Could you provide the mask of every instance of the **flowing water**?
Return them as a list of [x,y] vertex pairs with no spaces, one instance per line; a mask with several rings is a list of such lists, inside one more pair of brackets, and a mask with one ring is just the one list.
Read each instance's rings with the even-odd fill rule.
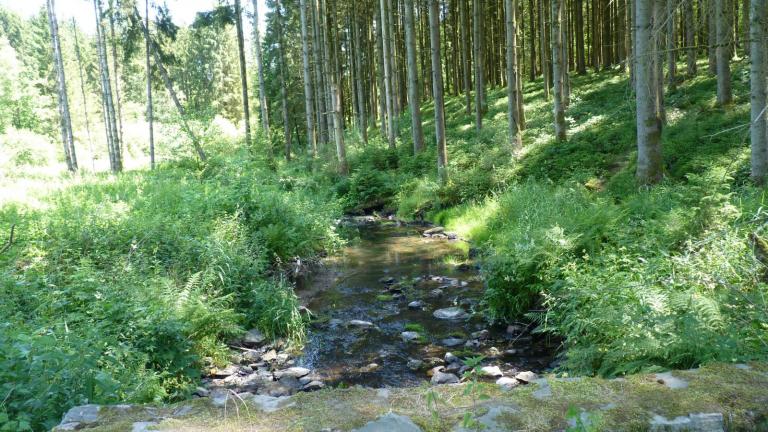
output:
[[[467,245],[461,242],[422,237],[420,228],[388,222],[358,227],[360,236],[339,254],[325,260],[323,268],[298,282],[297,294],[318,319],[310,328],[303,355],[296,359],[297,364],[310,368],[330,383],[364,384],[372,387],[418,385],[428,378],[424,367],[416,371],[408,367],[409,360],[416,359],[435,364],[448,350],[460,356],[486,355],[485,364],[500,366],[505,372],[528,370],[539,371],[548,367],[553,360],[554,346],[543,336],[530,334],[522,324],[517,331],[508,333],[506,328],[491,328],[483,320],[478,310],[483,290],[483,283],[474,264],[465,260]],[[433,317],[434,310],[458,306],[472,316],[464,320],[444,320]],[[407,330],[416,330],[420,336],[418,341],[405,342],[400,334]],[[407,305],[414,300],[423,300],[424,308],[412,309]],[[373,328],[350,324],[352,320],[369,321]],[[472,337],[472,333],[488,329],[487,333],[479,339]]]

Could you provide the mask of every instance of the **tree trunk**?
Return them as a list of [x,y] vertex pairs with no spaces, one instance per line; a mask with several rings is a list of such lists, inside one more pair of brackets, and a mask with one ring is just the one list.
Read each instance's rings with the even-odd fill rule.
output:
[[546,20],[546,10],[544,7],[545,0],[539,0],[539,13],[540,56],[541,58],[540,63],[542,74],[545,99],[549,99],[550,95],[549,76],[549,67],[548,56],[549,48],[547,43]]
[[[208,159],[197,137],[188,124],[186,113],[178,98],[169,75],[163,64],[159,51],[157,47],[151,38],[148,29],[141,18],[137,8],[134,4],[134,11],[137,21],[141,25],[144,36],[149,43],[156,66],[172,101],[178,112],[182,123],[182,127],[192,141],[194,149],[201,161],[204,162]],[[95,4],[99,0],[94,0]],[[97,26],[97,34],[99,27]]]
[[77,34],[78,32],[74,16],[72,19],[72,31],[74,36],[75,50],[78,66],[81,94],[83,101],[84,116],[88,141],[92,164],[91,169],[95,172],[95,156],[92,139],[88,109],[88,102],[85,87],[85,76],[81,52]]
[[122,171],[122,163],[120,151],[120,144],[113,101],[106,48],[102,16],[101,4],[100,0],[94,0],[94,8],[96,19],[96,41],[100,67],[100,73],[104,111],[105,123],[107,134],[107,141],[110,158],[110,168],[114,173]]
[[283,34],[283,28],[284,24],[281,9],[281,5],[280,0],[276,1],[274,10],[276,15],[276,28],[278,43],[279,81],[282,106],[282,115],[285,141],[284,150],[286,160],[290,161],[291,157],[292,147],[291,132],[288,108],[288,102],[287,87],[285,77],[287,70],[285,62],[285,48]]
[[405,28],[407,59],[408,87],[408,99],[410,107],[412,124],[412,130],[414,153],[418,153],[423,150],[424,146],[420,107],[419,86],[418,73],[416,63],[415,28],[414,19],[413,0],[405,0]]
[[516,41],[516,5],[514,0],[505,0],[506,24],[506,63],[507,85],[508,107],[508,136],[510,148],[513,155],[517,153],[522,147],[522,141],[519,123],[518,105],[519,101],[518,87]]
[[677,61],[676,41],[677,31],[677,0],[667,0],[666,5],[667,16],[665,17],[666,21],[666,43],[668,70],[668,74],[667,79],[670,90],[674,90],[676,86],[677,74],[677,69],[676,65]]
[[75,172],[78,168],[71,122],[64,69],[58,32],[58,24],[56,18],[54,0],[47,0],[46,2],[54,61],[58,96],[58,102],[62,140],[67,168],[71,172]]
[[636,64],[636,117],[638,154],[636,176],[639,182],[646,184],[658,182],[662,177],[661,134],[661,127],[662,123],[657,111],[656,102],[657,95],[654,68],[654,60],[656,55],[654,47],[653,23],[652,21],[654,0],[635,0],[636,10],[636,38],[635,42]]
[[389,149],[395,149],[395,127],[392,78],[392,56],[390,40],[390,33],[391,29],[388,17],[388,13],[387,0],[380,0],[380,4],[382,35],[384,78],[384,85],[387,120],[387,126],[386,130],[387,134]]
[[583,10],[583,0],[575,0],[575,15],[576,59],[576,69],[578,74],[582,75],[586,74],[585,51],[584,45],[585,45],[584,33]]
[[[362,61],[362,55],[363,49],[361,43],[359,24],[356,11],[353,14],[352,30],[355,45],[354,54],[354,65],[357,72],[358,76],[354,84],[357,95],[358,127],[364,144],[368,144],[367,125],[367,112],[365,104],[364,92],[364,85]],[[353,7],[354,10],[354,2]]]
[[122,106],[120,94],[120,78],[116,39],[114,21],[115,6],[110,3],[109,25],[110,23],[111,49],[112,53],[114,77],[114,98],[116,110],[118,126],[119,148],[122,160],[123,154],[123,150],[122,146],[124,142],[123,135],[122,110]]
[[382,25],[380,7],[380,3],[377,2],[373,9],[379,9],[378,13],[374,14],[376,37],[375,49],[376,65],[376,73],[377,85],[379,96],[378,98],[380,122],[382,131],[385,135],[387,132],[387,122],[386,89],[384,82],[384,59],[383,48]]
[[330,136],[328,128],[327,114],[328,110],[326,94],[325,76],[323,72],[323,66],[325,62],[323,58],[322,29],[318,0],[311,0],[313,25],[313,34],[314,42],[312,46],[315,63],[315,97],[317,110],[316,111],[316,119],[319,133],[318,140],[326,144],[329,142]]
[[[334,67],[333,69],[327,69],[330,88],[332,96],[331,102],[332,116],[334,131],[334,137],[339,165],[338,169],[340,174],[344,175],[348,174],[348,170],[343,131],[341,99],[341,94],[338,82],[339,82],[338,68]],[[327,0],[321,0],[321,15],[323,19],[324,48],[327,58],[327,64],[336,63],[335,59],[331,59],[331,53],[329,29],[331,24],[327,14],[326,3]]]
[[248,91],[248,84],[246,66],[244,44],[244,38],[242,22],[242,10],[240,0],[235,0],[234,7],[238,49],[241,85],[243,112],[245,127],[245,139],[246,145],[250,145],[251,141],[250,119],[250,115]]
[[444,97],[443,80],[441,70],[440,41],[440,13],[438,0],[429,0],[429,21],[431,49],[432,78],[433,86],[435,122],[435,130],[437,149],[437,159],[438,177],[442,185],[448,182],[447,154],[445,128]]
[[145,39],[145,52],[146,74],[146,91],[147,99],[146,114],[149,130],[148,129],[149,142],[150,164],[150,168],[154,170],[156,165],[155,158],[154,135],[153,103],[152,98],[152,89],[150,53],[149,18],[149,0],[145,0],[145,23],[144,27]]
[[306,0],[300,0],[300,14],[302,46],[303,75],[304,85],[305,107],[307,138],[307,142],[311,149],[313,157],[317,158],[317,136],[314,119],[314,98],[310,65],[310,59],[307,18],[307,5]]
[[718,20],[717,3],[718,0],[707,0],[707,22],[708,44],[708,61],[709,71],[712,75],[717,73],[717,63],[716,48],[718,43],[717,38],[717,30],[716,21]]
[[470,38],[469,33],[469,22],[467,2],[469,0],[459,0],[460,26],[460,31],[462,59],[463,88],[465,95],[465,107],[467,115],[471,114],[471,86],[470,59],[469,42]]
[[270,134],[268,107],[266,96],[264,72],[263,67],[261,46],[260,31],[258,25],[259,18],[258,7],[258,0],[253,0],[254,15],[253,16],[254,47],[256,64],[257,68],[259,87],[259,101],[261,116],[261,122],[263,130],[266,135],[269,156],[271,157],[271,145],[269,144]]
[[555,136],[558,141],[566,141],[566,136],[564,90],[564,77],[563,52],[562,47],[563,39],[562,24],[564,8],[564,0],[551,0],[551,41],[553,84],[553,91],[554,101],[553,105]]
[[729,63],[730,57],[730,37],[731,33],[730,28],[730,8],[727,0],[714,0],[716,7],[716,33],[717,37],[716,42],[717,80],[717,102],[721,105],[726,105],[732,101],[731,79],[731,75]]
[[766,90],[768,75],[768,18],[766,11],[768,4],[767,0],[751,0],[750,21],[750,50],[751,114],[750,132],[751,144],[751,176],[753,181],[758,184],[764,184],[768,170],[768,114],[766,110],[768,106],[768,97]]
[[691,77],[695,76],[697,72],[696,57],[697,57],[696,48],[696,44],[694,39],[695,33],[695,27],[693,4],[693,0],[684,0],[685,39],[686,51],[687,75]]
[[[482,21],[482,0],[473,0],[473,37],[475,76],[475,125],[477,130],[482,129],[482,123],[484,111],[484,107],[483,103],[484,97],[484,59],[481,26],[485,24]],[[430,4],[430,19],[431,21],[432,7],[439,8]],[[433,77],[436,76],[433,72]]]

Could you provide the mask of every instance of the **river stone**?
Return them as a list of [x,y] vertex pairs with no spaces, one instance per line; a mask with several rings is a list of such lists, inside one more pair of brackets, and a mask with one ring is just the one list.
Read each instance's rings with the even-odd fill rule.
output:
[[438,298],[443,296],[444,292],[442,289],[438,288],[431,290],[429,293],[430,296],[434,298]]
[[532,382],[538,379],[538,375],[530,371],[525,371],[519,373],[515,375],[515,379],[516,379],[524,384],[527,384]]
[[147,429],[150,427],[155,426],[159,423],[150,421],[145,421],[143,422],[136,422],[132,424],[132,427],[131,432],[147,432],[151,429]]
[[415,300],[417,301],[413,301],[408,304],[408,308],[414,310],[419,310],[424,308],[425,304],[424,302],[420,300]]
[[422,233],[428,236],[436,234],[443,233],[445,228],[441,226],[437,226],[426,230]]
[[275,397],[267,395],[256,395],[251,398],[256,407],[263,411],[268,413],[276,411],[280,409],[292,406],[294,404],[288,396]]
[[276,350],[272,349],[271,349],[262,356],[262,360],[266,362],[268,362],[275,361],[277,358],[277,354]]
[[432,384],[453,384],[459,382],[459,378],[455,375],[451,373],[445,373],[438,370],[435,370],[432,376],[431,381]]
[[403,341],[408,342],[415,341],[419,339],[420,335],[418,332],[412,331],[405,331],[400,334],[400,335]]
[[485,366],[480,369],[480,371],[482,375],[496,378],[504,376],[501,370],[498,366]]
[[408,417],[389,412],[388,414],[381,416],[375,420],[367,423],[361,428],[352,430],[352,432],[421,432],[421,429]]
[[300,367],[291,367],[286,369],[279,371],[274,372],[275,378],[280,379],[284,377],[288,377],[299,378],[303,377],[309,374],[310,370],[306,368]]
[[465,341],[464,339],[452,337],[448,337],[450,338],[442,339],[440,343],[444,346],[449,347],[453,347],[458,346],[464,343]]
[[461,361],[460,360],[457,356],[450,352],[447,352],[444,357],[445,362],[449,364],[453,363],[457,363]]
[[302,388],[303,391],[315,391],[324,388],[325,384],[321,381],[317,380],[314,380],[304,385]]
[[720,432],[724,431],[723,416],[721,413],[703,413],[699,414],[691,414],[688,416],[680,416],[673,419],[668,419],[659,415],[654,415],[650,422],[650,431],[659,432],[675,432],[679,431],[700,432]]
[[407,366],[410,370],[414,371],[418,371],[419,370],[424,366],[424,362],[422,360],[410,358],[407,362]]
[[449,307],[451,308],[438,309],[433,312],[433,316],[438,319],[453,320],[461,320],[469,318],[469,314],[465,312],[462,308],[456,307]]
[[257,329],[252,329],[245,333],[242,342],[247,345],[258,345],[264,342],[267,338]]
[[350,320],[348,323],[349,326],[352,326],[362,328],[370,328],[374,326],[374,324],[368,321],[353,319],[355,320]]
[[659,383],[664,385],[671,389],[683,389],[688,387],[688,383],[684,380],[673,376],[671,372],[655,373],[655,377]]
[[485,329],[482,330],[478,331],[477,331],[470,334],[471,339],[487,339],[490,334],[489,330]]
[[60,424],[75,423],[83,423],[87,424],[92,423],[96,423],[99,419],[99,413],[101,410],[101,406],[93,404],[86,405],[78,406],[69,409],[64,416]]
[[519,381],[513,378],[507,377],[500,377],[496,382],[497,385],[503,390],[510,390],[519,385]]

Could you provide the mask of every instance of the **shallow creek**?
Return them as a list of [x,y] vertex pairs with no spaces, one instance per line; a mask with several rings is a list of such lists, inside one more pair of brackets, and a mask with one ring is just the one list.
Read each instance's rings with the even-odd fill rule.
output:
[[[373,387],[418,385],[429,378],[426,372],[431,366],[443,364],[440,360],[449,351],[460,356],[485,355],[485,364],[498,366],[505,372],[546,369],[552,363],[554,348],[545,336],[530,334],[523,323],[509,329],[489,327],[479,312],[479,303],[482,297],[483,283],[474,264],[465,260],[467,245],[457,240],[426,238],[421,235],[424,228],[400,225],[393,222],[383,222],[358,227],[360,236],[340,253],[325,260],[321,268],[298,282],[297,292],[303,303],[317,318],[308,331],[308,339],[302,355],[296,358],[296,364],[315,371],[326,383],[360,384]],[[438,319],[433,314],[437,309],[459,307],[471,316],[458,320]],[[405,341],[401,333],[408,330],[417,331],[419,338],[413,341]],[[423,307],[411,308],[409,302],[423,301]],[[414,366],[419,361],[425,362],[420,368]],[[373,324],[368,326],[355,320]]]

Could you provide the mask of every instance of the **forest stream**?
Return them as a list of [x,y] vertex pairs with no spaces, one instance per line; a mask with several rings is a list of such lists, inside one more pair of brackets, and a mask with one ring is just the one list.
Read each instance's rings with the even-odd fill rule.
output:
[[538,372],[548,368],[554,359],[555,346],[545,335],[533,334],[525,323],[501,327],[488,326],[479,310],[484,284],[474,262],[466,260],[468,244],[440,233],[432,237],[424,235],[425,228],[386,220],[358,225],[359,237],[339,253],[324,260],[321,268],[298,281],[297,292],[303,303],[315,316],[302,354],[295,359],[297,365],[312,370],[327,384],[359,384],[372,387],[417,385],[429,378],[427,371],[446,363],[448,371],[461,376],[461,361],[450,364],[444,358],[449,351],[461,358],[483,355],[483,365],[496,366],[505,374],[530,370]]

